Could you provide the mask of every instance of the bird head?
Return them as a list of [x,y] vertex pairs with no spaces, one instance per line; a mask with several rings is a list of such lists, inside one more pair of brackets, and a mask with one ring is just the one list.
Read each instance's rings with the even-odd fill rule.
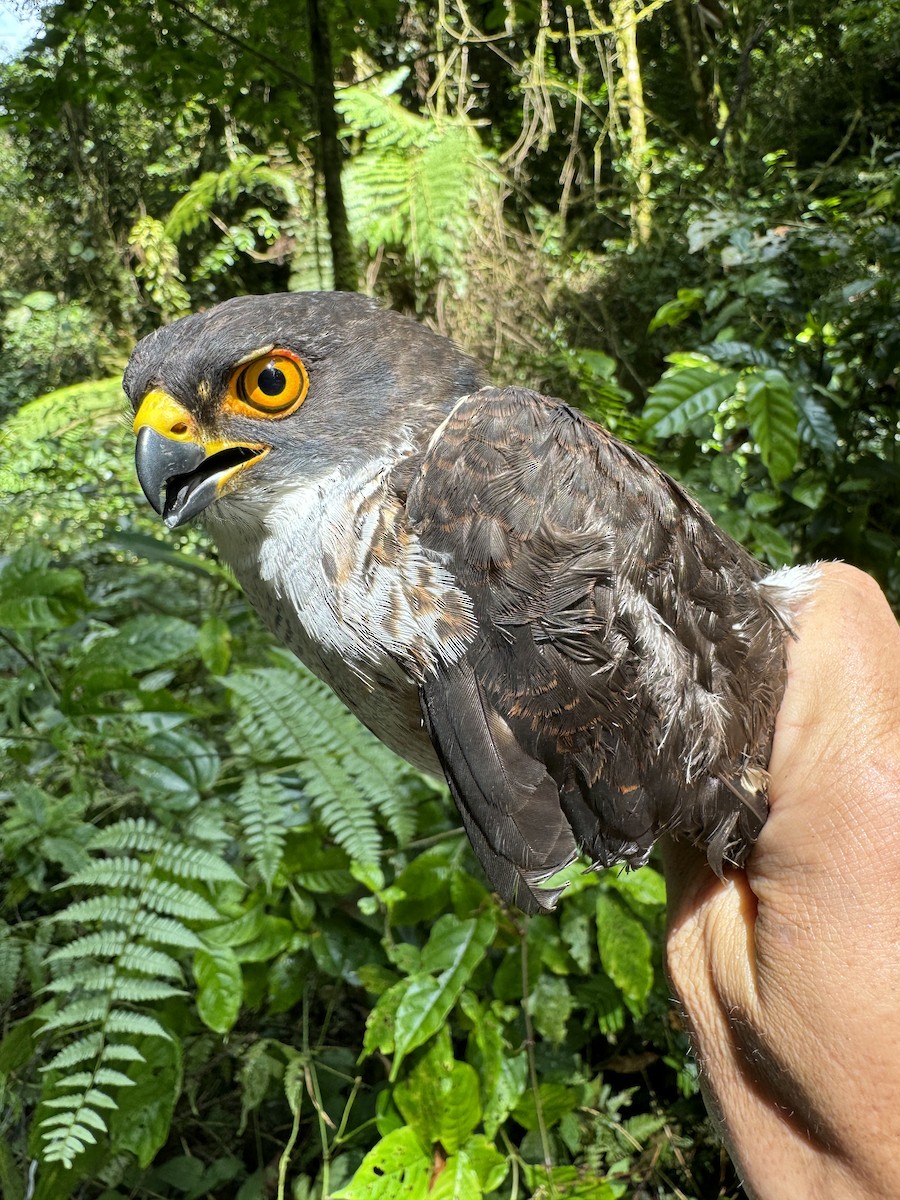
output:
[[135,410],[136,472],[148,501],[171,529],[190,521],[224,496],[270,495],[287,484],[311,480],[340,468],[351,469],[387,450],[422,441],[458,397],[482,385],[479,366],[447,340],[414,321],[355,294],[316,292],[239,297],[160,329],[138,342],[125,373],[124,388]]

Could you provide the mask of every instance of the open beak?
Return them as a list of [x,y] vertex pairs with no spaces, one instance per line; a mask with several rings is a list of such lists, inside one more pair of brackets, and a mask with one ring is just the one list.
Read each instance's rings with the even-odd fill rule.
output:
[[137,435],[135,458],[138,480],[149,503],[163,518],[167,527],[173,529],[190,521],[221,495],[229,482],[242,470],[268,453],[269,446],[228,442],[220,439],[204,440],[195,419],[176,399],[161,391],[151,391],[142,401],[134,421],[134,430]]

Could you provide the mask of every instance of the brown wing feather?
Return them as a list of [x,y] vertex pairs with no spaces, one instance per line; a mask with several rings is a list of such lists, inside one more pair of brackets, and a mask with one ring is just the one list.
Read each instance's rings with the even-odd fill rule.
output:
[[[408,489],[407,515],[424,549],[444,561],[472,600],[480,631],[453,677],[432,673],[423,686],[423,712],[474,843],[495,886],[509,898],[518,877],[533,880],[569,862],[575,841],[597,864],[642,863],[662,829],[705,842],[714,869],[743,859],[765,819],[764,773],[784,681],[784,628],[755,585],[766,570],[721,531],[683,490],[648,461],[567,406],[528,391],[486,389],[460,401],[430,444]],[[522,783],[523,763],[544,773],[539,782]],[[492,737],[491,722],[500,722],[509,736]]]

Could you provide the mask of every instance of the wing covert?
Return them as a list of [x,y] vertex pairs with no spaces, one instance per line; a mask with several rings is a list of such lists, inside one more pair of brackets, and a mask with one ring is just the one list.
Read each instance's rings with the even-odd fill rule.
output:
[[[784,629],[754,584],[766,570],[720,530],[690,496],[649,461],[564,404],[522,389],[486,389],[460,400],[432,438],[408,486],[406,513],[423,549],[446,565],[473,605],[479,631],[452,679],[442,670],[427,676],[422,689],[423,712],[461,812],[492,882],[509,899],[511,883],[571,856],[558,815],[576,845],[602,866],[619,859],[640,866],[661,830],[680,832],[707,843],[714,868],[745,855],[765,818],[764,781],[774,717],[783,687]],[[522,758],[545,772],[539,784],[521,782]],[[499,812],[505,833],[497,834],[491,822]]]

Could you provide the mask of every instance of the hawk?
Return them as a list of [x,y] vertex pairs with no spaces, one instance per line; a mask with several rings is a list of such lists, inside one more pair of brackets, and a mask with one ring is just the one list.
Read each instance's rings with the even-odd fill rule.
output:
[[136,468],[145,496],[171,530],[198,518],[265,623],[386,744],[425,772],[444,773],[471,842],[494,889],[526,912],[552,909],[562,889],[544,885],[582,853],[596,866],[643,864],[663,831],[704,845],[713,870],[743,862],[767,815],[767,761],[785,678],[785,645],[796,609],[815,584],[812,568],[769,571],[716,526],[703,509],[649,460],[561,401],[523,388],[487,388],[481,368],[446,338],[359,295],[323,292],[239,297],[159,329],[137,344],[123,382],[135,410]]

